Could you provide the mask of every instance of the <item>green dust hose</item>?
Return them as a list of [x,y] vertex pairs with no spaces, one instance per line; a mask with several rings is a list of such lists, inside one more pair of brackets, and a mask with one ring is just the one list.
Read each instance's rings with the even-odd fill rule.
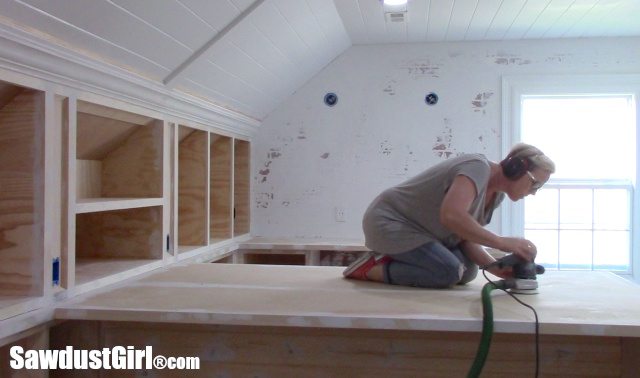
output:
[[484,285],[481,296],[482,297],[483,313],[483,326],[480,344],[479,344],[475,359],[471,368],[466,378],[472,378],[479,377],[490,349],[491,340],[493,333],[493,311],[490,293],[496,289],[505,289],[505,281],[499,281],[497,282],[490,282]]

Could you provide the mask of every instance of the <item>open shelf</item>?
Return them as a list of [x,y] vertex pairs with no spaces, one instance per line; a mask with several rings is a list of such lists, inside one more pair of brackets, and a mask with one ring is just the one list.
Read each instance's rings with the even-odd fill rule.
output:
[[249,233],[250,227],[250,211],[249,206],[250,184],[250,143],[246,141],[235,139],[234,142],[234,236],[237,236]]
[[152,118],[83,101],[77,101],[76,158],[76,199],[125,198],[162,198],[163,136],[163,122]]
[[215,243],[232,237],[232,187],[231,183],[232,171],[232,140],[231,138],[211,133],[210,150],[210,243]]
[[76,262],[76,270],[75,275],[76,285],[80,285],[114,275],[120,273],[128,271],[148,265],[154,262],[153,260],[145,259],[121,258],[112,258],[108,259],[100,258],[82,258]]
[[179,125],[178,134],[178,252],[182,253],[199,247],[207,245],[207,192],[208,132]]
[[77,201],[76,210],[76,214],[84,213],[108,211],[135,208],[157,206],[162,206],[164,201],[162,198],[150,198],[146,199],[128,198],[122,198],[112,199],[102,198],[100,199],[81,199]]
[[163,210],[161,206],[147,207],[79,214],[76,215],[76,283],[83,283],[134,268],[144,264],[162,260],[163,249],[162,222]]
[[303,253],[299,254],[293,253],[278,253],[276,252],[268,254],[262,253],[256,253],[244,252],[244,263],[247,264],[276,265],[306,265],[306,255]]
[[43,224],[44,182],[43,166],[44,162],[44,140],[45,96],[42,92],[0,81],[0,277],[0,319],[4,318],[2,310],[25,301],[44,295],[44,241]]

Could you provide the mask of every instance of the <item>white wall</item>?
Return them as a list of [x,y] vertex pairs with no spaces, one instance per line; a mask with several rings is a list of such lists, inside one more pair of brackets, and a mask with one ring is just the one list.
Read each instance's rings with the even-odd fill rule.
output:
[[[265,119],[253,142],[253,187],[252,232],[254,236],[312,238],[362,238],[361,217],[369,202],[383,189],[401,182],[447,157],[468,152],[480,152],[497,161],[501,156],[501,76],[511,74],[636,73],[640,71],[640,38],[584,39],[539,41],[353,46],[314,77]],[[323,98],[326,92],[336,92],[340,98],[338,104],[331,108],[324,105]],[[433,90],[441,99],[436,106],[426,106],[424,96]],[[334,213],[336,207],[344,209],[345,222],[337,222]],[[489,228],[499,232],[499,211]]]

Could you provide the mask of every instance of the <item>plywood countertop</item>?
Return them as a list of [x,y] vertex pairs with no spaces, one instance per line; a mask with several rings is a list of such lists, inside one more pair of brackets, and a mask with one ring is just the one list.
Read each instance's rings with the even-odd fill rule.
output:
[[[193,264],[173,267],[133,282],[96,295],[75,299],[58,307],[55,313],[57,319],[124,321],[274,326],[449,331],[480,331],[482,316],[480,292],[486,281],[481,276],[468,285],[446,290],[432,290],[402,287],[343,279],[340,267]],[[640,337],[640,287],[613,274],[602,272],[548,272],[539,277],[539,294],[518,296],[536,309],[540,319],[540,333],[548,334]],[[495,332],[514,333],[533,333],[534,317],[531,311],[500,291],[494,291],[493,298]]]
[[357,239],[298,239],[276,238],[255,237],[240,243],[240,249],[270,249],[285,250],[289,249],[294,250],[328,250],[351,251],[368,251],[369,249],[364,246],[364,241]]

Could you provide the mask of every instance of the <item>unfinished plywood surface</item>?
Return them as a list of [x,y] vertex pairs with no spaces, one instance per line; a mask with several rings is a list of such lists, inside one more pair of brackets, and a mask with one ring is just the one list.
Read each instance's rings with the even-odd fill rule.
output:
[[162,197],[163,161],[163,121],[153,121],[146,125],[140,126],[118,147],[107,155],[103,161],[102,192],[104,197]]
[[[115,276],[119,273],[133,271],[139,271],[139,273],[144,273],[149,270],[149,266],[155,263],[156,260],[127,258],[79,258],[76,260],[75,281],[76,285],[80,285],[103,278]],[[117,278],[112,281],[117,283]]]
[[16,96],[22,92],[24,88],[11,84],[6,82],[0,81],[0,109],[11,102]]
[[142,199],[138,198],[93,198],[89,199],[79,199],[76,204],[75,208],[76,214],[94,212],[98,212],[129,209],[145,207],[160,206],[164,205],[164,200],[161,198],[146,198]]
[[10,102],[0,109],[0,277],[0,296],[35,296],[42,295],[43,287],[43,237],[41,229],[43,198],[43,174],[42,170],[43,160],[44,104],[44,94],[35,90],[22,89],[19,94],[13,96]]
[[47,328],[43,327],[38,327],[39,331],[24,337],[16,341],[0,347],[0,361],[4,361],[0,366],[0,377],[13,378],[49,377],[49,373],[48,370],[33,369],[34,370],[23,369],[17,370],[11,369],[9,362],[12,358],[10,351],[13,346],[21,346],[24,351],[29,350],[42,350],[49,349],[49,332]]
[[76,193],[77,198],[82,199],[91,198],[93,199],[102,197],[102,162],[99,160],[77,160],[76,165],[77,178]]
[[232,197],[231,199],[232,157],[232,138],[211,134],[210,153],[210,234],[211,240],[223,240],[231,237],[231,217],[232,213],[231,209]]
[[250,190],[249,180],[250,176],[249,170],[250,168],[250,145],[248,141],[236,140],[234,142],[234,230],[234,235],[238,236],[249,232],[250,222],[249,196]]
[[87,160],[103,160],[109,152],[113,150],[126,141],[129,136],[134,133],[139,125],[79,112],[77,114],[77,150],[76,154],[78,159]]
[[141,198],[162,197],[162,145],[163,123],[147,117],[80,101],[78,101],[76,146],[77,168],[76,173],[77,198],[122,197],[137,197]]
[[162,225],[162,206],[149,207],[81,214],[76,215],[76,255],[79,259],[84,258],[95,258],[110,259],[114,258],[145,259],[162,259],[163,244]]
[[347,251],[352,251],[356,252],[370,250],[364,246],[364,241],[355,239],[295,239],[275,238],[255,237],[241,243],[239,248],[246,249],[264,249],[269,250],[273,249],[310,250],[324,250]]
[[178,185],[178,245],[199,246],[207,244],[207,178],[208,140],[207,132],[180,127],[192,131],[178,143],[178,170],[179,174]]
[[[477,279],[468,285],[446,290],[435,290],[401,287],[342,279],[342,267],[312,267],[208,264],[193,264],[169,269],[120,288],[66,305],[56,310],[56,317],[63,319],[115,320],[138,320],[143,312],[146,321],[240,325],[451,331],[480,331],[482,312],[480,293],[485,281]],[[554,334],[640,337],[640,287],[610,273],[596,272],[549,272],[540,278],[540,295],[519,297],[538,310],[542,334]],[[503,293],[493,295],[495,332],[514,333],[533,333],[533,313]]]

